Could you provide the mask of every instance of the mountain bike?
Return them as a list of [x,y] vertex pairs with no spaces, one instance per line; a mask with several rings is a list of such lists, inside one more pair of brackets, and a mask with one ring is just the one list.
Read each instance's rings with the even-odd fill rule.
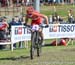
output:
[[31,41],[30,54],[30,58],[33,59],[35,55],[35,53],[34,55],[36,49],[37,52],[37,56],[38,58],[41,54],[42,46],[42,39],[39,32],[39,29],[44,27],[46,26],[39,25],[35,25],[31,26],[25,25],[30,28],[31,32]]

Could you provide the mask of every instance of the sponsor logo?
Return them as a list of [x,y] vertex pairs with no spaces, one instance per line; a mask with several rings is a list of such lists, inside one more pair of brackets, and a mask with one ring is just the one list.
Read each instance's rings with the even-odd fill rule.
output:
[[17,35],[28,34],[30,34],[30,30],[25,27],[15,27],[15,29],[14,34]]
[[75,32],[75,25],[69,25],[65,24],[67,25],[62,25],[54,26],[54,25],[49,27],[49,31],[52,32]]

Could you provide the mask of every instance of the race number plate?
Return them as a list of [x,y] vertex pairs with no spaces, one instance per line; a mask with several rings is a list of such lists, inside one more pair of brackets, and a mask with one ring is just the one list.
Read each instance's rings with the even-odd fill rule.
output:
[[32,30],[39,30],[39,25],[33,25],[32,28]]

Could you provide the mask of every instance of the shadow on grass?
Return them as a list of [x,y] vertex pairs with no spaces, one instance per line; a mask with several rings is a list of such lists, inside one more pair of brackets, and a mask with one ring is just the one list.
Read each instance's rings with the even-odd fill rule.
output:
[[12,61],[23,59],[27,59],[31,57],[29,56],[25,56],[27,57],[21,56],[20,57],[16,57],[4,58],[0,58],[0,60],[14,60]]

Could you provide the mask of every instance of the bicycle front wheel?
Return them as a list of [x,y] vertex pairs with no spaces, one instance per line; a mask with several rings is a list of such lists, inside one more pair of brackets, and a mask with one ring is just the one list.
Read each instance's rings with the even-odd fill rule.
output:
[[35,58],[34,57],[35,48],[35,44],[36,40],[35,41],[36,37],[36,33],[34,31],[32,34],[31,44],[30,55],[31,59]]
[[31,46],[30,54],[30,58],[33,59],[34,57],[34,47]]

